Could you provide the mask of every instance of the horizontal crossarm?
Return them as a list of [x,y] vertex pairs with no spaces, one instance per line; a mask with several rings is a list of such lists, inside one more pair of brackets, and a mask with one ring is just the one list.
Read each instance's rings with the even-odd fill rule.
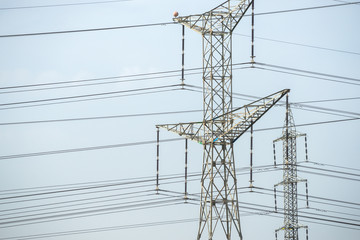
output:
[[[286,89],[260,99],[244,106],[210,120],[202,122],[196,122],[172,124],[157,125],[157,127],[166,129],[171,132],[173,132],[188,139],[204,144],[212,143],[216,144],[233,143],[243,134],[283,97],[285,95],[291,90]],[[206,126],[213,126],[211,125],[225,126],[217,129],[225,129],[224,131],[213,132]],[[227,114],[227,118],[223,116]]]
[[223,3],[217,7],[203,14],[186,16],[181,17],[177,17],[173,19],[176,22],[180,23],[193,30],[203,35],[208,34],[220,34],[229,33],[233,31],[239,22],[245,14],[251,4],[252,4],[253,0],[228,0]]

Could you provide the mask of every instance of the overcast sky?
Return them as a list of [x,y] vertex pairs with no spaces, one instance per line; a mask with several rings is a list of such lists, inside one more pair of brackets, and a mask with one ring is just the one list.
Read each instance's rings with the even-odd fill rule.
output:
[[[0,0],[0,210],[0,239],[36,239],[42,236],[46,239],[72,240],[119,239],[196,239],[199,214],[200,173],[202,165],[202,146],[195,142],[189,143],[189,172],[194,173],[188,185],[192,200],[185,204],[181,194],[184,190],[184,140],[160,143],[160,176],[164,178],[160,182],[161,194],[155,195],[156,143],[143,143],[156,140],[156,124],[202,121],[201,111],[181,112],[202,109],[202,94],[195,88],[180,89],[181,52],[181,25],[172,24],[122,29],[45,35],[6,37],[6,35],[115,27],[172,22],[172,15],[175,10],[181,15],[204,13],[222,2],[215,0],[152,0],[113,1],[43,0]],[[346,1],[322,0],[277,0],[271,1],[257,0],[255,8],[257,15],[255,19],[255,61],[267,65],[235,65],[233,73],[234,106],[238,107],[253,100],[250,96],[263,97],[283,89],[291,89],[290,98],[291,103],[304,103],[310,106],[293,105],[294,120],[298,125],[348,119],[359,118],[360,60],[360,5],[352,5],[294,11],[278,12],[284,10],[339,4]],[[297,127],[299,132],[307,133],[309,160],[323,165],[301,163],[304,167],[299,167],[299,178],[308,179],[310,196],[319,198],[310,198],[310,208],[305,210],[306,202],[299,200],[300,215],[313,217],[299,219],[300,224],[309,226],[309,239],[357,240],[360,233],[359,155],[359,120],[347,121]],[[282,214],[264,214],[274,208],[273,186],[282,180],[282,170],[260,168],[255,175],[255,186],[268,189],[249,193],[247,189],[239,190],[242,231],[245,239],[274,239],[274,231],[283,225]],[[273,161],[272,141],[281,136],[282,129],[254,132],[254,166],[272,165]],[[233,34],[233,64],[250,62],[251,19],[245,16]],[[239,169],[238,188],[249,187],[249,174],[245,167],[249,166],[249,134],[245,134],[235,145],[236,165]],[[202,43],[200,34],[186,29],[185,69],[202,67]],[[269,111],[255,126],[255,130],[283,126],[286,108],[279,106]],[[202,87],[201,70],[186,71],[185,84]],[[304,138],[298,140],[298,162],[305,161]],[[162,140],[179,138],[161,129],[160,136]],[[280,143],[276,148],[278,164],[282,160]],[[299,194],[305,194],[304,184],[299,182]],[[280,192],[278,204],[281,209],[283,199]],[[305,231],[300,229],[300,238],[305,239]],[[52,239],[48,233],[62,233]],[[20,238],[31,235],[35,238]],[[86,234],[77,231],[86,230]]]

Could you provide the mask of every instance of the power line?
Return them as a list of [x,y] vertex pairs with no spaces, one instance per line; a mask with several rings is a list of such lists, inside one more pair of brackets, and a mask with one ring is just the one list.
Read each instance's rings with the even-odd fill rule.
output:
[[131,208],[141,206],[149,204],[149,205],[167,203],[170,201],[179,200],[183,200],[183,198],[171,199],[175,197],[171,197],[165,196],[167,197],[159,197],[150,199],[136,200],[138,201],[131,200],[127,202],[122,203],[118,203],[103,205],[82,207],[78,208],[74,208],[66,210],[61,210],[50,212],[31,214],[27,215],[6,217],[0,219],[0,226],[3,225],[32,221],[45,219],[62,217],[67,216],[79,215],[91,213],[112,211],[114,210]]
[[295,104],[299,104],[316,103],[320,103],[329,102],[340,101],[357,100],[359,100],[360,98],[360,97],[353,97],[349,98],[344,98],[332,99],[316,100],[306,101],[293,103]]
[[[21,85],[10,86],[4,87],[0,87],[0,90],[4,90],[22,88],[38,87],[49,86],[66,84],[70,84],[88,82],[92,82],[102,80],[118,79],[127,78],[139,77],[156,75],[172,73],[178,73],[182,70],[168,70],[166,71],[153,72],[147,73],[143,73],[127,75],[113,76],[97,78],[84,79],[68,81],[54,82],[39,83],[35,84]],[[199,70],[202,68],[193,68],[192,69],[188,69],[185,71]],[[136,79],[134,80],[132,79],[128,80],[124,80],[124,82],[133,81],[139,81]]]
[[[341,219],[350,221],[359,222],[355,219],[343,218],[335,216],[325,215],[326,214],[309,213],[301,211],[298,212],[306,214],[311,214],[315,216],[319,216],[329,218],[337,219],[337,220],[314,218],[312,218],[317,220],[324,221],[328,221],[340,224],[351,225],[360,227],[360,224],[354,224],[350,222],[343,222],[339,221],[337,222],[338,219]],[[244,202],[239,201],[239,204],[245,204],[246,206],[242,206],[242,208],[260,211],[262,211],[265,209],[255,209],[251,207],[247,206],[248,205],[258,207],[272,209],[274,208],[271,206],[259,204]],[[283,212],[266,210],[269,214],[271,213],[282,214],[286,214]],[[305,218],[309,218],[309,216],[303,215],[299,215],[299,217]],[[249,191],[249,193],[254,193],[254,191]],[[356,229],[359,230],[360,230],[360,229]]]
[[[287,13],[292,12],[303,11],[319,9],[327,8],[338,7],[349,5],[358,4],[360,3],[360,1],[356,1],[358,2],[350,2],[339,4],[329,5],[325,5],[313,7],[302,8],[294,9],[282,10],[269,12],[257,13],[254,15],[258,16],[274,14]],[[251,15],[246,15],[249,16]]]
[[[172,73],[178,73],[182,70],[169,70],[165,71],[146,73],[134,74],[130,75],[116,76],[97,78],[85,79],[69,81],[54,82],[48,83],[42,83],[26,85],[21,85],[4,87],[0,87],[0,90],[16,89],[21,88],[39,87],[48,86],[68,84],[98,81],[123,78],[128,78],[144,76],[149,76]],[[76,87],[89,86],[108,84],[129,82],[159,79],[179,76],[177,75],[169,75],[165,76],[157,76],[146,78],[129,79],[116,81],[95,83],[90,83],[74,85],[66,86],[59,86],[36,89],[17,90],[5,92],[0,92],[0,94],[11,93],[45,90]],[[263,66],[268,66],[274,68],[278,68],[287,70],[300,72],[314,75],[318,75],[323,76],[359,82],[360,79],[346,77],[327,74],[317,72],[298,69],[281,66],[262,63],[254,63]],[[340,81],[332,79],[326,78],[320,78],[306,75],[289,73],[290,72],[277,71],[278,72],[296,75],[305,77],[316,78],[323,80],[339,82],[349,84],[348,82]],[[234,66],[250,64],[251,63],[246,62],[244,63],[238,63],[232,65]],[[190,68],[185,71],[190,71],[199,70],[202,68]],[[201,72],[197,72],[193,73],[188,73],[185,75],[192,75],[201,74]],[[272,70],[264,68],[260,68],[256,67],[259,69],[272,71],[276,70]],[[232,70],[238,70],[244,68],[235,68]],[[253,66],[250,68],[254,68]]]
[[163,22],[161,23],[141,24],[137,25],[119,26],[112,27],[96,28],[86,29],[70,30],[60,31],[44,32],[30,33],[14,34],[4,35],[0,35],[0,38],[25,37],[33,36],[50,35],[60,34],[79,33],[87,32],[104,31],[114,30],[127,29],[136,28],[147,27],[160,26],[164,26],[172,24],[176,24],[173,22]]
[[327,81],[340,83],[347,84],[351,85],[360,86],[360,84],[359,83],[355,83],[338,80],[331,79],[322,77],[311,76],[297,73],[293,73],[280,70],[271,69],[262,67],[258,67],[256,66],[253,68],[257,69],[274,72],[287,74],[296,76],[305,77],[309,78],[322,80]]
[[[19,85],[3,87],[0,87],[0,90],[19,89],[19,88],[23,90],[16,90],[4,92],[0,92],[0,94],[14,93],[44,90],[48,90],[57,89],[78,87],[99,85],[119,83],[132,82],[158,79],[174,77],[177,77],[181,76],[177,74],[167,75],[164,76],[164,74],[179,73],[183,70],[166,70],[168,71],[163,71],[146,73],[142,73],[136,74],[105,77],[75,80],[70,81],[52,82],[41,83],[24,85]],[[191,72],[197,70],[202,70],[201,66],[196,68],[191,68],[184,70],[187,72]],[[122,79],[124,78],[132,78],[130,79],[120,80],[116,81],[104,82],[97,82],[99,81],[117,79]],[[243,63],[237,63],[231,66],[237,66],[250,64],[248,61]],[[202,74],[202,72],[196,72],[192,73],[186,73],[187,76],[192,75]],[[23,89],[21,88],[45,87],[47,88]],[[76,85],[62,86],[56,86],[58,85],[65,85],[63,84],[78,84]],[[245,69],[243,68],[233,68],[233,70]],[[153,76],[149,77],[144,78],[144,76]],[[132,77],[143,77],[141,78],[134,78]],[[159,74],[161,76],[155,76]],[[79,84],[76,83],[83,83]]]
[[340,174],[349,175],[357,177],[360,177],[360,174],[351,173],[342,171],[333,170],[329,170],[327,169],[314,167],[306,166],[298,164],[297,166],[302,168],[306,168],[314,170],[324,171],[334,173]]
[[[172,75],[158,76],[142,78],[134,79],[121,80],[117,81],[103,82],[89,83],[73,85],[65,86],[48,87],[42,88],[29,89],[17,90],[12,91],[0,92],[0,94],[18,93],[23,92],[41,91],[46,90],[62,89],[69,88],[84,87],[101,85],[110,84],[126,83],[131,82],[135,82],[148,80],[163,79],[175,77],[179,76],[174,74]],[[103,80],[104,78],[103,79],[100,78],[96,80]],[[111,78],[105,78],[107,79],[113,79]],[[121,78],[119,77],[113,77],[116,78]],[[191,73],[194,74],[198,74],[196,73]],[[53,83],[56,84],[58,83]]]
[[[21,37],[37,36],[44,35],[64,34],[75,33],[88,32],[103,31],[114,30],[134,28],[147,27],[160,26],[164,26],[172,24],[178,24],[174,22],[164,22],[162,23],[141,24],[139,25],[117,26],[113,27],[96,28],[88,29],[66,30],[62,31],[43,32],[31,33],[10,34],[6,35],[0,35],[0,38]],[[255,14],[255,15],[259,16],[277,14],[293,12],[302,11],[312,10],[326,8],[337,7],[349,5],[356,4],[360,3],[360,2],[350,2],[352,3],[348,3],[329,5],[325,5],[321,6],[304,8],[292,9],[277,11],[259,13]],[[249,15],[243,15],[246,16],[251,16]]]
[[180,114],[189,113],[200,112],[203,110],[184,110],[182,111],[176,111],[162,112],[144,113],[132,114],[118,115],[106,116],[90,117],[78,118],[60,119],[44,120],[32,121],[16,122],[0,123],[0,126],[14,125],[31,124],[36,124],[51,123],[62,122],[77,121],[98,120],[111,119],[122,118],[141,117],[156,116],[161,115]]
[[[155,182],[155,177],[149,177],[145,178],[138,178],[133,182],[114,182],[111,186],[107,185],[97,185],[85,186],[90,190],[96,188],[104,188],[123,185],[132,185],[136,184],[135,186],[105,190],[100,190],[89,192],[70,194],[42,197],[44,198],[29,199],[10,202],[2,203],[0,204],[7,204],[43,200],[48,200],[52,198],[69,197],[91,194],[117,191],[122,190],[132,189],[136,188],[136,189],[148,187],[153,187],[149,190],[144,190],[132,192],[127,192],[123,194],[109,195],[86,198],[71,200],[73,201],[66,201],[36,205],[10,209],[2,210],[2,212],[14,211],[44,207],[64,204],[78,202],[82,202],[86,201],[88,203],[84,203],[81,205],[97,203],[95,202],[88,202],[88,201],[114,197],[125,196],[144,193],[154,192],[154,184],[148,184],[144,185],[144,183]],[[166,185],[183,182],[184,181],[168,181],[170,180],[179,179],[184,177],[183,174],[172,174],[170,175],[166,175],[160,178],[161,182],[161,185]],[[254,169],[256,172],[261,170],[261,173],[282,170],[280,169],[275,169],[270,165],[263,166],[255,166]],[[189,181],[197,181],[199,176],[201,176],[200,172],[192,173],[187,176],[190,178],[197,178],[188,180]],[[238,176],[246,174],[249,168],[239,168]],[[61,190],[81,191],[85,189],[81,188],[72,188],[68,189],[66,188]],[[73,206],[74,205],[67,205],[65,206],[54,207],[51,209],[57,208],[61,208]],[[53,192],[41,192],[45,195],[54,194]],[[31,210],[34,211],[42,211],[45,209],[40,209],[38,210]],[[31,192],[35,192],[37,190],[25,192],[27,193]],[[161,192],[165,190],[160,189]],[[60,193],[67,193],[64,191]],[[30,196],[37,196],[33,194]],[[13,214],[20,214],[18,212]],[[143,185],[139,185],[140,182]],[[14,196],[17,197],[22,197],[20,196]],[[71,187],[73,184],[70,184]],[[0,215],[3,216],[4,214]]]
[[[154,177],[145,177],[141,178],[124,179],[127,181],[124,182],[120,180],[104,181],[88,183],[76,184],[60,185],[61,187],[59,189],[59,185],[43,187],[20,189],[23,191],[19,192],[19,189],[10,190],[4,190],[2,195],[23,194],[28,194],[26,195],[19,195],[1,198],[0,200],[5,200],[9,199],[20,198],[35,197],[41,195],[50,195],[62,193],[66,193],[76,191],[81,191],[88,190],[114,187],[128,185],[141,184],[155,181]],[[162,181],[172,180],[174,179],[183,178],[183,174],[173,174],[169,175],[165,175],[159,179]],[[275,169],[270,165],[264,165],[262,166],[256,166],[252,168],[255,170],[261,169],[261,172],[268,171],[276,171],[280,169]],[[88,192],[77,194],[70,194],[66,195],[56,196],[56,198],[60,197],[64,197],[80,195],[92,193],[102,193],[106,191],[100,191]],[[187,176],[192,177],[197,177],[201,175],[201,173],[192,173]],[[250,168],[239,168],[238,171],[241,172],[247,171]],[[112,189],[109,191],[114,191],[127,189],[129,188],[122,188],[118,189]],[[29,199],[31,200],[41,200],[51,198],[49,197],[45,198]],[[137,185],[137,187],[145,187],[152,186],[154,185]],[[4,204],[13,203],[15,202],[7,202],[5,203],[0,203],[0,204]],[[65,186],[73,186],[78,185],[75,187],[71,187],[69,188]],[[161,183],[164,184],[174,183],[175,182]],[[87,184],[84,186],[82,185]],[[96,183],[96,185],[93,184]]]
[[[333,199],[322,197],[310,195],[308,195],[309,197],[309,199],[316,199],[326,201],[335,202],[343,204],[353,205],[356,206],[360,206],[360,203],[350,202],[342,200],[337,199]],[[264,190],[272,192],[275,190],[267,188],[259,187],[253,187],[256,189]],[[299,193],[298,196],[306,197],[306,195],[302,194]],[[284,191],[278,190],[277,191],[277,192],[284,193]]]
[[[338,123],[342,122],[347,121],[359,120],[360,118],[353,118],[351,119],[344,119],[329,121],[325,121],[314,123],[301,124],[297,124],[296,127],[312,126],[316,125],[329,124],[334,123]],[[265,131],[278,129],[282,129],[284,127],[271,127],[269,128],[255,129],[253,130],[254,132],[259,131]]]
[[347,177],[339,176],[328,174],[316,172],[314,172],[303,170],[299,170],[297,171],[310,174],[314,174],[318,176],[323,176],[336,178],[346,180],[356,181],[360,182],[360,179],[351,178]]
[[[328,48],[317,46],[306,44],[292,42],[280,40],[268,38],[262,37],[254,37],[254,38],[262,40],[274,42],[281,43],[298,46],[311,48],[315,49],[319,49],[329,51],[343,53],[355,55],[360,55],[360,53],[356,52],[350,51],[341,50],[332,48]],[[251,36],[249,35],[237,33],[233,33],[236,35],[237,35],[250,38]]]
[[[341,200],[325,199],[328,200],[335,201],[349,204],[349,202],[339,201]],[[30,223],[26,224],[22,224],[16,225],[14,226],[26,225],[31,224],[35,224],[33,223]],[[315,197],[314,198],[324,199],[326,198]],[[102,211],[99,209],[95,209],[97,210],[93,210],[96,211]],[[28,218],[27,220],[23,219],[25,220],[18,220],[21,221],[28,221]],[[106,207],[108,207],[111,205],[106,205]],[[322,215],[328,217],[330,216],[324,215]],[[107,213],[102,213],[105,214],[109,214]],[[56,220],[51,220],[54,221],[58,221]],[[260,188],[258,189],[262,189],[264,188]],[[356,203],[352,203],[350,204],[354,204]],[[35,220],[39,220],[41,219],[37,219]],[[40,222],[36,222],[34,223],[38,223]],[[268,190],[271,191],[273,190]],[[113,213],[115,212],[110,212]],[[105,207],[104,205],[103,207]],[[116,208],[118,208],[117,206]],[[88,209],[87,207],[86,209]],[[89,212],[88,210],[87,212]],[[91,210],[90,212],[92,212]],[[48,212],[47,214],[49,214]],[[98,215],[97,213],[96,215]],[[70,219],[72,219],[71,217]],[[46,220],[45,222],[47,222]]]
[[[332,203],[322,201],[312,200],[308,200],[312,203],[315,203],[320,204],[332,206],[343,208],[345,208],[353,210],[360,210],[360,208],[349,206],[343,205]],[[271,191],[272,193],[258,192],[257,193],[270,196],[274,196],[273,193],[273,188],[272,190],[270,189],[266,189],[267,191]],[[302,199],[298,198],[301,200],[306,201],[306,199],[305,197]],[[256,187],[259,189],[261,188]],[[255,192],[254,190],[253,192]]]
[[[311,111],[329,114],[338,116],[349,117],[349,115],[356,116],[360,116],[360,113],[347,111],[335,109],[333,109],[321,107],[309,105],[295,103],[291,103],[293,106],[293,108],[301,109],[302,110]],[[233,95],[238,96],[243,96],[249,98],[256,99],[260,99],[260,97],[248,95],[237,93],[233,93]],[[186,85],[186,86],[198,89],[202,89],[201,87],[192,85]],[[202,93],[202,91],[196,91],[194,92]],[[279,103],[284,103],[283,101],[279,101]],[[311,108],[309,109],[303,109],[305,108]],[[315,110],[310,110],[312,109],[317,109]],[[341,113],[343,114],[338,114]]]
[[62,97],[47,99],[34,100],[19,102],[6,103],[0,104],[0,107],[27,104],[44,102],[57,101],[71,99],[83,98],[100,96],[117,94],[135,92],[142,91],[146,91],[150,90],[167,88],[174,87],[178,87],[182,85],[180,84],[173,84],[175,85],[170,85],[151,87],[137,89],[133,89],[120,91],[116,91],[99,93],[90,94],[74,96]]
[[128,2],[133,0],[112,0],[110,1],[106,1],[88,2],[75,3],[61,4],[46,5],[28,6],[10,7],[8,7],[0,8],[0,10],[12,10],[27,9],[44,8],[59,7],[74,6],[85,5],[104,4],[113,3]]
[[308,163],[313,163],[311,164],[322,166],[326,166],[338,168],[350,170],[356,171],[360,171],[360,169],[347,167],[335,165],[330,164],[320,163],[316,162],[308,161]]
[[166,207],[176,205],[178,205],[180,201],[183,202],[183,198],[178,198],[180,199],[172,200],[165,200],[162,202],[159,201],[154,203],[149,203],[149,202],[142,204],[141,204],[130,206],[134,208],[134,209],[127,207],[125,209],[120,207],[119,208],[118,210],[110,211],[110,208],[108,212],[92,213],[89,210],[89,214],[80,216],[70,216],[74,214],[68,214],[68,216],[63,216],[62,218],[56,219],[49,219],[45,220],[37,219],[41,221],[26,223],[17,222],[19,223],[12,223],[15,225],[4,226],[0,227],[0,229],[3,228],[7,228],[14,227],[23,226],[42,223],[46,223],[56,221],[68,220],[73,219],[86,217],[90,217],[108,214],[112,214],[116,213],[132,211],[139,210],[150,209],[162,207]]
[[[148,144],[153,144],[157,142],[155,141],[141,141],[143,142],[138,142],[118,144],[108,145],[89,147],[69,149],[57,150],[41,152],[28,153],[24,154],[9,155],[5,156],[0,156],[0,160],[5,160],[18,158],[22,158],[42,156],[69,153],[80,152],[98,150],[116,148],[134,146]],[[343,122],[350,121],[359,120],[360,118],[354,118],[350,119],[345,119],[330,121],[318,122],[302,124],[298,124],[297,127],[324,124]],[[267,128],[255,130],[256,131],[266,131],[270,130],[279,129],[283,127],[273,127],[271,128]],[[169,139],[159,141],[161,142],[179,141],[183,138],[175,138],[173,139]]]
[[22,106],[16,106],[10,107],[0,108],[0,110],[5,110],[16,109],[33,107],[46,106],[61,104],[74,103],[90,101],[100,100],[117,98],[133,96],[148,95],[146,94],[162,93],[176,91],[180,91],[183,89],[179,88],[174,88],[172,89],[160,90],[141,92],[139,93],[123,94],[113,96],[99,97],[82,99],[76,100],[62,101],[50,103],[35,104]]
[[[143,145],[156,143],[156,141],[140,141],[138,142],[127,143],[119,144],[108,145],[89,147],[79,148],[67,149],[51,151],[22,154],[4,156],[0,156],[0,160],[4,160],[16,158],[32,157],[37,156],[41,156],[58,154],[69,153],[77,152],[90,151],[103,149],[107,149],[125,147]],[[172,139],[168,139],[162,140],[159,142],[165,142],[178,141],[182,139],[180,138],[176,138]]]
[[150,227],[168,225],[176,224],[189,223],[198,221],[198,219],[196,218],[191,218],[187,219],[184,219],[174,220],[155,222],[142,223],[123,225],[119,226],[107,227],[100,228],[84,229],[71,231],[57,232],[41,234],[30,235],[14,237],[5,238],[1,238],[0,240],[11,240],[15,239],[20,240],[33,239],[44,238],[53,237],[64,236],[73,235],[84,234],[101,232],[119,230],[130,229],[139,228]]
[[[18,225],[6,226],[4,227],[9,227],[26,225],[40,223],[42,222],[25,223],[23,224],[17,224],[26,221],[34,221],[47,219],[51,218],[62,217],[66,217],[75,215],[80,213],[72,213],[66,214],[63,213],[58,215],[39,217],[34,217],[38,215],[32,215],[30,216],[36,218],[29,219],[15,220],[8,222],[5,223],[8,224],[16,224]],[[84,208],[79,210],[87,210],[82,212],[79,214],[83,214],[83,213],[87,214],[92,213],[101,212],[103,213],[98,213],[94,215],[104,214],[108,214],[112,213],[119,212],[118,209],[128,208],[129,206],[125,206],[113,205],[115,206],[109,208],[109,206],[113,206],[112,205],[108,205],[99,207],[106,207],[108,208],[89,210],[91,208]],[[329,221],[331,222],[343,224],[356,226],[360,226],[360,225],[350,223],[336,220],[327,219],[323,219],[317,218],[317,220],[324,221]],[[138,202],[133,206],[132,207],[151,205],[155,202],[148,202],[148,200],[145,200]],[[250,203],[238,202],[241,204],[245,204],[249,205],[265,207],[269,208],[269,206],[262,205]],[[325,217],[330,218],[334,218],[336,217],[332,216],[321,214],[311,214],[313,215]],[[63,220],[65,219],[53,219],[55,220],[41,221],[43,222],[56,221]],[[162,203],[160,204],[167,203],[167,200],[161,201],[157,201],[156,200],[156,204],[160,202]],[[356,221],[352,219],[339,218],[337,216],[336,219],[341,219],[353,221]],[[86,216],[77,216],[79,217],[64,218],[67,219],[71,219],[81,217],[88,217]],[[303,217],[307,218],[309,216],[302,215],[299,217]],[[171,198],[177,197],[175,196],[168,196]],[[102,211],[107,211],[109,210],[113,212],[104,212]],[[183,201],[183,197],[179,200]],[[93,216],[94,214],[90,215],[88,216]],[[147,202],[145,203],[141,204],[143,203],[141,202]],[[246,207],[244,208],[248,208],[250,207]],[[1,224],[5,224],[4,222]],[[115,211],[112,210],[117,210]]]
[[270,67],[293,71],[298,72],[300,72],[314,75],[318,75],[326,77],[341,79],[348,81],[359,82],[360,82],[360,79],[348,77],[346,77],[335,75],[323,73],[311,71],[300,69],[293,68],[282,66],[271,64],[256,62],[255,64],[257,65]]

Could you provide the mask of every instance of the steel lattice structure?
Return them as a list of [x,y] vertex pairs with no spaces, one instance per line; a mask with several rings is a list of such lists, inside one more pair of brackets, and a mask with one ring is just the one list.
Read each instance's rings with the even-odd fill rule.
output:
[[181,17],[175,17],[173,20],[201,34],[203,42],[203,120],[199,122],[182,123],[176,124],[157,125],[158,128],[164,128],[186,138],[197,142],[203,145],[203,165],[201,183],[201,197],[199,227],[197,239],[202,239],[207,228],[207,239],[213,239],[216,229],[222,228],[225,238],[230,240],[232,236],[232,230],[235,229],[234,235],[238,238],[242,239],[239,210],[233,146],[234,142],[244,133],[290,90],[286,89],[239,108],[233,110],[232,97],[232,32],[245,14],[253,1],[247,0],[241,0],[233,1],[229,0],[204,14]]
[[[283,184],[284,200],[284,226],[280,228],[275,231],[275,236],[277,240],[277,232],[284,229],[284,240],[299,240],[298,228],[306,228],[306,239],[308,239],[308,227],[306,226],[299,225],[298,220],[298,193],[297,184],[300,182],[305,182],[306,186],[306,192],[308,192],[307,187],[307,180],[302,179],[298,178],[297,173],[297,138],[302,137],[306,138],[306,134],[301,134],[296,131],[294,119],[288,101],[288,95],[286,99],[286,103],[287,102],[285,123],[282,132],[282,136],[273,142],[274,150],[275,154],[275,143],[281,141],[282,141],[283,145],[283,181],[275,185],[274,184],[275,198],[276,196],[276,187]],[[305,148],[307,144],[305,140]],[[307,208],[308,206],[308,200],[307,202]],[[277,210],[277,207],[274,208]]]

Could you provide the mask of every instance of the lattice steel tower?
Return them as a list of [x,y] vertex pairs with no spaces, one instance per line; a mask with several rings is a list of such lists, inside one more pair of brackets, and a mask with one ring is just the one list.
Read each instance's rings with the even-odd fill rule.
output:
[[201,194],[199,228],[197,239],[202,239],[207,228],[207,239],[213,239],[219,228],[223,230],[224,239],[230,240],[233,234],[238,239],[242,239],[240,223],[237,188],[233,147],[234,142],[244,133],[290,90],[283,90],[237,109],[233,109],[232,100],[232,33],[235,28],[253,1],[247,0],[241,0],[233,1],[229,0],[210,11],[203,14],[183,17],[174,17],[175,21],[201,34],[203,42],[203,120],[199,122],[182,123],[176,124],[157,125],[158,128],[164,128],[203,145],[203,165],[201,183]]
[[294,119],[290,107],[287,95],[286,100],[286,115],[285,122],[282,133],[282,136],[273,142],[274,150],[274,162],[276,165],[275,144],[277,142],[282,141],[283,145],[283,181],[274,186],[275,198],[275,209],[277,212],[276,199],[276,187],[283,184],[284,202],[284,226],[275,231],[276,240],[278,231],[284,230],[284,240],[299,240],[298,228],[306,228],[306,239],[308,239],[308,227],[306,226],[299,225],[298,220],[298,193],[297,184],[300,182],[305,182],[306,190],[307,208],[308,206],[308,187],[307,180],[298,178],[297,173],[297,138],[301,137],[305,137],[305,141],[306,161],[307,159],[307,145],[306,134],[301,134],[296,131]]

